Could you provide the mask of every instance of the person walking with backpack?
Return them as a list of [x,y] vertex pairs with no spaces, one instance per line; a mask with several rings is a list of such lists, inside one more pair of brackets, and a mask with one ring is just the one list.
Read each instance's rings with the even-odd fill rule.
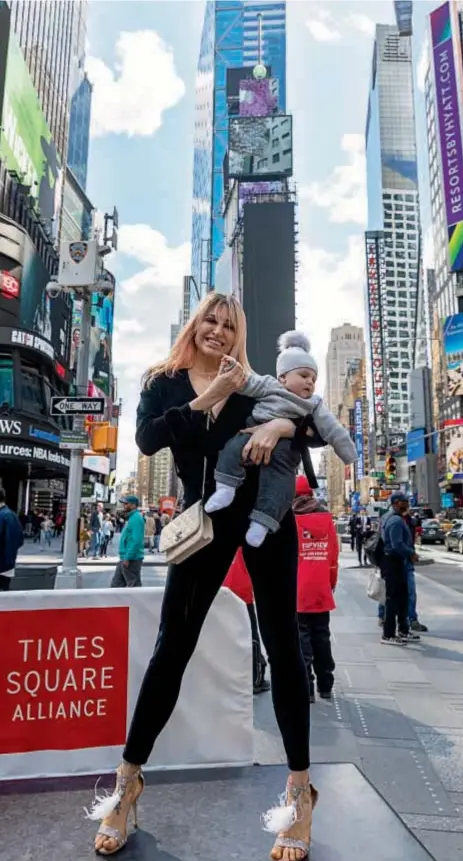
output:
[[0,487],[0,591],[6,592],[10,590],[12,580],[15,574],[16,557],[19,549],[24,544],[24,536],[22,527],[18,517],[6,504],[6,497],[5,490]]
[[408,581],[407,564],[414,563],[417,559],[411,534],[404,517],[409,505],[407,497],[402,492],[396,492],[391,495],[391,508],[382,519],[380,527],[384,551],[380,564],[381,575],[385,581],[386,589],[386,600],[382,642],[385,644],[402,645],[409,640],[420,640],[419,634],[410,631],[408,616]]

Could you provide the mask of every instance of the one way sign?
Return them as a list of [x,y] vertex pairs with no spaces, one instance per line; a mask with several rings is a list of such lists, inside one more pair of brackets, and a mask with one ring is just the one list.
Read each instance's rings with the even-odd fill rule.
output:
[[56,396],[51,398],[51,408],[50,413],[52,416],[67,415],[103,415],[105,406],[105,399],[96,397],[91,398],[80,396],[62,397]]

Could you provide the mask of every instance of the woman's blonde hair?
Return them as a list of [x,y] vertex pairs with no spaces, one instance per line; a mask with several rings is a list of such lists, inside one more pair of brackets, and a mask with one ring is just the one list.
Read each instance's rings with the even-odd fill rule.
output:
[[246,351],[246,320],[244,312],[238,301],[232,296],[212,292],[203,299],[193,315],[180,332],[173,346],[167,359],[149,368],[142,377],[142,385],[144,389],[148,388],[156,377],[162,374],[172,376],[179,370],[193,368],[196,356],[195,337],[200,324],[209,314],[219,308],[223,308],[227,310],[230,322],[234,329],[235,335],[235,341],[231,354],[242,366],[245,371],[250,372],[250,368]]

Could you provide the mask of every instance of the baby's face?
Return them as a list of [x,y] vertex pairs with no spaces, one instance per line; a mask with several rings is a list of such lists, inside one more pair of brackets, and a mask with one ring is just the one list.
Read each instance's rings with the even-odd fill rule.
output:
[[304,368],[300,368],[291,371],[279,377],[280,383],[289,391],[303,398],[309,399],[314,393],[317,375],[312,369]]

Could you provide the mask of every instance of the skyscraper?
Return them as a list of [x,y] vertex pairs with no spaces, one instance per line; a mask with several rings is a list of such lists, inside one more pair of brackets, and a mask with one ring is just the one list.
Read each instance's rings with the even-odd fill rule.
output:
[[[364,334],[361,328],[346,323],[332,330],[326,358],[326,378],[325,401],[327,406],[336,417],[340,416],[342,408],[345,383],[350,365],[353,361],[363,359],[365,354]],[[345,482],[345,469],[343,464],[330,447],[327,451],[326,466],[327,471],[328,495],[331,510],[336,514],[340,513],[343,509]]]
[[68,165],[84,191],[86,190],[89,148],[92,90],[92,86],[87,76],[84,75],[71,100],[69,132],[69,141],[67,159]]
[[192,244],[191,273],[199,290],[191,290],[190,309],[197,305],[198,295],[202,296],[215,284],[215,266],[224,249],[224,221],[222,211],[224,190],[223,171],[228,145],[228,128],[229,114],[237,100],[239,79],[245,77],[259,61],[259,46],[258,31],[260,19],[262,30],[262,60],[279,84],[279,107],[284,113],[286,105],[286,3],[269,0],[208,0],[206,5],[197,75],[194,153]]
[[368,217],[368,231],[366,236],[369,363],[369,392],[374,413],[376,433],[388,437],[390,432],[408,429],[408,375],[413,365],[417,313],[420,248],[420,225],[411,38],[400,35],[397,26],[377,25],[374,48],[366,130]]
[[53,0],[53,2],[21,2],[21,0],[10,0],[11,22],[25,58],[46,119],[63,164],[66,158],[69,116],[69,96],[73,93],[80,60],[84,56],[87,8],[87,0]]

